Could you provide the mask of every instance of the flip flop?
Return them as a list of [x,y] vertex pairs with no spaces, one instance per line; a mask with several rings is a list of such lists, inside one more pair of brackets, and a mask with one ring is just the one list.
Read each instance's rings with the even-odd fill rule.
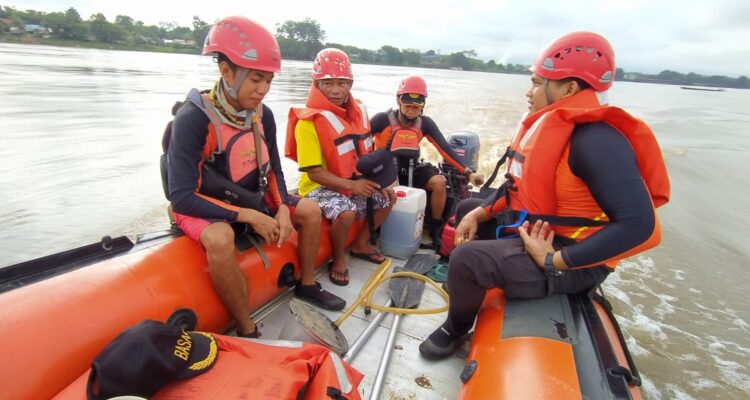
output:
[[[349,272],[347,267],[343,272],[336,271],[332,269],[332,264],[328,264],[329,276],[329,280],[334,284],[340,286],[347,286],[349,283]],[[339,276],[343,276],[346,278],[344,279],[335,278],[334,274],[338,274]]]
[[[362,259],[375,264],[381,264],[387,258],[377,251],[374,251],[370,253],[356,253],[350,250],[350,254],[352,257]],[[377,256],[383,257],[382,259],[378,259]]]

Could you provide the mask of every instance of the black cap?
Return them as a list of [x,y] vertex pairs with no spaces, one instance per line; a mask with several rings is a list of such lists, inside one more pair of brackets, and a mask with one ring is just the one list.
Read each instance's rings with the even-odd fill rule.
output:
[[398,183],[398,179],[397,170],[390,153],[385,149],[379,149],[360,158],[356,165],[357,170],[361,173],[364,178],[372,181],[380,185],[381,189],[389,187]]
[[400,96],[401,104],[415,104],[419,105],[424,106],[426,102],[426,97],[422,95],[414,93],[405,93]]
[[177,327],[155,321],[147,320],[127,329],[107,345],[93,362],[87,386],[88,399],[107,399],[113,397],[127,395],[150,397],[167,384],[175,380],[194,377],[207,371],[215,364],[218,353],[218,348],[214,337],[207,333],[199,332],[187,332]]

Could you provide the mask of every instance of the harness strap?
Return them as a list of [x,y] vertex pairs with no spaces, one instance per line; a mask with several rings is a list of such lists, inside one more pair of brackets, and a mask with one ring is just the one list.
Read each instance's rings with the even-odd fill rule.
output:
[[251,245],[257,250],[260,257],[263,263],[265,271],[270,269],[270,263],[268,258],[264,250],[263,250],[261,242],[256,238],[255,234],[248,232],[246,236]]
[[[267,175],[269,174],[270,166],[270,160],[268,168],[263,169],[261,140],[265,141],[264,133],[260,127],[259,121],[261,120],[261,111],[252,116],[252,127],[255,144],[255,150],[257,166],[259,172],[258,177],[259,181],[258,183],[260,192],[265,192],[267,185]],[[262,106],[260,108],[262,111]]]
[[489,188],[496,178],[500,168],[504,165],[510,153],[514,153],[510,149],[510,147],[507,147],[505,152],[502,157],[498,160],[492,173],[482,187],[483,190]]
[[518,227],[526,220],[532,223],[541,220],[548,222],[552,225],[589,227],[592,226],[603,226],[609,224],[609,221],[596,220],[583,217],[562,216],[552,215],[530,214],[525,210],[515,210],[507,209],[495,215],[495,220],[499,226],[508,227]]

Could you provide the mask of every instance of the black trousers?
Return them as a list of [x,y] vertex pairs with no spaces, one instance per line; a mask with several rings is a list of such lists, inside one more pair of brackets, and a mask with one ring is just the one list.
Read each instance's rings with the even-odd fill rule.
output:
[[[487,289],[496,288],[503,289],[506,297],[523,299],[540,298],[552,293],[579,293],[587,291],[604,281],[612,269],[603,266],[566,271],[561,277],[547,277],[543,271],[527,253],[521,238],[495,239],[495,221],[490,221],[480,224],[477,239],[456,247],[450,255],[448,278],[448,286],[450,293],[450,305],[446,328],[454,334],[464,334],[471,329]],[[458,221],[469,212],[481,205],[482,199],[467,199],[459,203],[456,214]]]

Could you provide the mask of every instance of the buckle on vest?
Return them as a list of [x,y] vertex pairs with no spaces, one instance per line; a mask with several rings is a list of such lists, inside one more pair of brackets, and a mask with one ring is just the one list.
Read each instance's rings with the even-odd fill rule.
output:
[[496,239],[505,239],[519,236],[518,234],[504,235],[503,232],[504,229],[518,229],[526,220],[529,213],[525,210],[515,211],[513,210],[507,209],[496,216],[496,221],[499,221],[495,231]]
[[501,212],[495,215],[495,220],[497,225],[505,227],[512,225],[516,222],[517,218],[517,212],[511,209],[506,209]]

